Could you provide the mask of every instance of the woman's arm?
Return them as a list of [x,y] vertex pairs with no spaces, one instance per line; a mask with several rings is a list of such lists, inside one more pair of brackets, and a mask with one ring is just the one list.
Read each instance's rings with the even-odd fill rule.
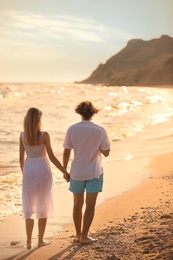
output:
[[25,151],[23,143],[21,134],[20,133],[19,147],[19,159],[20,167],[23,175],[24,158],[25,158]]
[[55,156],[52,149],[50,141],[50,137],[48,133],[46,132],[44,132],[43,139],[42,139],[44,144],[45,144],[47,152],[48,155],[51,162],[63,173],[64,177],[68,182],[69,180],[69,175],[67,171],[66,170]]

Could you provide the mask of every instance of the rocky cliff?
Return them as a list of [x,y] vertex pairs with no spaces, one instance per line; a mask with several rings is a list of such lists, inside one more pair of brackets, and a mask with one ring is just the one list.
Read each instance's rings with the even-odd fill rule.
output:
[[166,35],[162,35],[159,39],[154,39],[146,41],[139,39],[133,39],[128,42],[126,47],[124,48],[118,53],[107,60],[105,64],[100,64],[97,69],[93,71],[89,78],[77,83],[96,84],[110,85],[123,86],[121,85],[130,86],[154,86],[173,85],[173,38]]

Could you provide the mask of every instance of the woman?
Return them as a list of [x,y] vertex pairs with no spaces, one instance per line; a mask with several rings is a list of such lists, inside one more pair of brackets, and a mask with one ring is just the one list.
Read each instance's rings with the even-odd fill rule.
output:
[[[51,193],[52,189],[52,176],[51,169],[49,163],[48,157],[53,164],[63,173],[63,177],[65,178],[68,183],[69,179],[69,175],[68,173],[55,156],[52,150],[49,133],[45,132],[41,132],[41,128],[42,112],[37,108],[32,107],[28,110],[24,119],[24,131],[20,135],[20,153],[19,157],[20,165],[22,172],[23,176],[22,185],[22,203],[23,215],[25,219],[26,230],[27,240],[27,249],[31,249],[31,241],[34,224],[33,214],[36,213],[36,218],[38,218],[38,247],[46,246],[49,242],[44,242],[43,238],[46,226],[48,216],[52,216],[53,210],[52,197]],[[47,151],[48,156],[49,157],[45,156]],[[26,154],[26,160],[25,157],[25,152]]]

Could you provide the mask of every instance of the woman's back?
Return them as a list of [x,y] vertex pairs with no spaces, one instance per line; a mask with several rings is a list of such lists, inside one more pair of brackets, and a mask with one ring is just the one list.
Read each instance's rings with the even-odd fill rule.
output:
[[[46,149],[44,144],[37,145],[33,146],[25,144],[24,139],[24,132],[21,133],[22,137],[23,145],[24,145],[27,157],[32,158],[41,157],[46,156]],[[43,132],[41,132],[41,137],[43,136]]]

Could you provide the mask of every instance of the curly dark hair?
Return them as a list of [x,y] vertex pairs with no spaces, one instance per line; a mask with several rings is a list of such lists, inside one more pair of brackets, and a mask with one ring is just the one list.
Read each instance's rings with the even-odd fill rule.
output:
[[79,114],[84,118],[82,119],[88,120],[95,114],[99,112],[100,110],[100,109],[95,107],[92,103],[91,101],[84,101],[80,103],[76,106],[75,111],[75,112]]

